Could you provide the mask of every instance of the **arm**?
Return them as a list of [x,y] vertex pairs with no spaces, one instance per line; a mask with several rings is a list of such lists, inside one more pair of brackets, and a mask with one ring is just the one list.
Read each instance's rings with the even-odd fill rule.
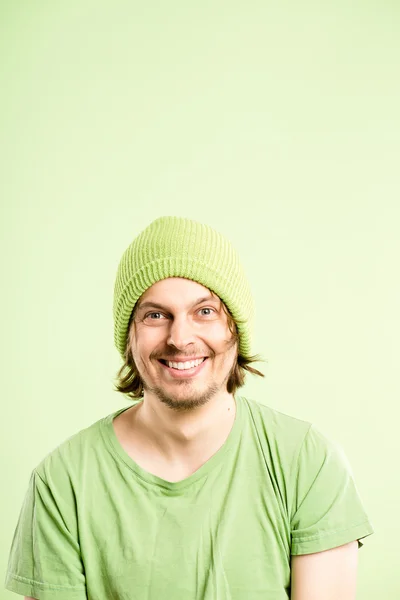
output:
[[50,474],[51,486],[37,471],[33,470],[13,538],[5,582],[5,588],[29,600],[53,596],[54,589],[56,597],[62,596],[82,600],[87,599],[84,570],[81,556],[77,531],[77,516],[75,508],[72,488],[59,479],[69,477],[59,468]]
[[318,553],[292,556],[291,565],[291,600],[347,600],[356,600],[356,586],[358,559],[358,540],[342,546]]

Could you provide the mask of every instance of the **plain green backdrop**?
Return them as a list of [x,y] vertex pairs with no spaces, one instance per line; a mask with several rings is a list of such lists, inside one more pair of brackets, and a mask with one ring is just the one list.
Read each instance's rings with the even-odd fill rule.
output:
[[[280,411],[315,423],[324,433],[341,444],[352,467],[367,512],[376,531],[359,553],[358,600],[399,597],[399,471],[400,207],[400,5],[396,2],[242,2],[28,1],[11,0],[0,4],[1,212],[1,360],[2,368],[0,568],[5,573],[11,541],[32,468],[64,439],[129,402],[112,388],[121,359],[113,345],[112,299],[115,274],[122,253],[136,235],[159,215],[180,215],[204,221],[228,236],[240,253],[254,293],[256,308],[254,350],[268,361],[258,364],[266,379],[248,377],[243,393]],[[1,589],[1,600],[18,597]]]

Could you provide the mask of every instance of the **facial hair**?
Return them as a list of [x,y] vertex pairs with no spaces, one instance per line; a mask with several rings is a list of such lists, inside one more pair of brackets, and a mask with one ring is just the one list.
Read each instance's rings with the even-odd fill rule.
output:
[[214,382],[203,392],[195,396],[197,397],[191,398],[179,399],[172,395],[166,393],[166,392],[163,388],[156,386],[150,386],[144,382],[143,383],[144,390],[153,394],[164,404],[176,412],[189,412],[208,403],[217,393],[221,388]]
[[[195,397],[179,399],[174,395],[167,393],[165,389],[159,386],[152,386],[147,383],[143,377],[142,378],[144,390],[154,395],[164,404],[176,412],[182,413],[189,412],[207,404],[221,389],[225,389],[227,381],[228,381],[236,365],[237,356],[235,358],[234,363],[220,386],[215,381],[211,381],[207,388],[203,392],[197,393]],[[227,340],[227,349],[230,349],[235,343],[234,339]],[[186,385],[191,382],[183,380],[175,383],[181,385]]]

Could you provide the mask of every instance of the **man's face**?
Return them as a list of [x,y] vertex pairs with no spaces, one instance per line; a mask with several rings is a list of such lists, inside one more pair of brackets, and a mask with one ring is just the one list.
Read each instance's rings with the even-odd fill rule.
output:
[[[186,411],[204,405],[215,395],[227,393],[226,384],[237,357],[237,343],[228,327],[228,318],[223,309],[221,300],[204,286],[188,279],[174,277],[162,280],[151,286],[138,300],[129,335],[132,354],[144,387],[145,395],[150,394],[171,408]],[[195,359],[206,359],[199,365],[188,369],[176,368],[166,365],[166,360],[177,363],[191,361]],[[175,367],[189,366],[175,364]]]

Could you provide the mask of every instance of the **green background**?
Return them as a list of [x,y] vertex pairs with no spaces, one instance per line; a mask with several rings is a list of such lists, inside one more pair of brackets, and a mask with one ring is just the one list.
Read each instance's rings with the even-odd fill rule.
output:
[[[2,320],[1,518],[0,567],[5,572],[9,548],[31,470],[49,452],[71,434],[128,403],[112,386],[121,359],[113,345],[112,299],[115,274],[122,253],[136,235],[159,215],[180,215],[204,221],[228,236],[240,253],[254,293],[256,308],[254,350],[268,361],[259,365],[266,379],[248,377],[243,393],[283,412],[312,422],[344,448],[375,531],[359,554],[358,600],[399,597],[399,394],[400,119],[400,5],[396,2],[187,2],[11,1],[0,3],[1,202]],[[0,590],[1,600],[17,597]]]

